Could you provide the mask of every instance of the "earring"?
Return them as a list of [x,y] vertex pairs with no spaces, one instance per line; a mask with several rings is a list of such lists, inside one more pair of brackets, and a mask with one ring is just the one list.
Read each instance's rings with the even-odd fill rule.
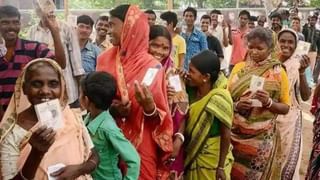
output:
[[203,82],[206,82],[208,80],[204,79],[203,78]]

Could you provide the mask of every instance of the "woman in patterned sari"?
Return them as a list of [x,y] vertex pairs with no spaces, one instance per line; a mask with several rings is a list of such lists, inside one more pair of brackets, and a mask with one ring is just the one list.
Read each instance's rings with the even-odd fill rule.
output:
[[[169,170],[166,163],[172,151],[172,120],[169,109],[165,76],[165,70],[160,63],[152,56],[148,54],[149,38],[149,28],[146,15],[136,6],[132,5],[121,5],[110,11],[109,30],[111,41],[114,46],[100,55],[97,62],[97,70],[107,72],[111,74],[117,79],[118,89],[117,95],[110,109],[110,112],[116,120],[119,126],[128,140],[135,146],[141,158],[140,179],[143,180],[167,179],[169,174]],[[147,71],[151,72],[151,77],[154,73],[154,78],[148,78],[149,85],[141,84]]]
[[[237,180],[259,180],[280,179],[280,169],[275,162],[276,155],[278,150],[279,135],[276,130],[276,125],[275,120],[278,114],[284,114],[288,113],[290,104],[288,78],[285,71],[278,60],[272,59],[270,55],[273,47],[272,38],[272,34],[269,29],[261,28],[256,28],[247,35],[248,43],[248,55],[246,61],[236,65],[230,76],[229,83],[229,87],[234,103],[234,115],[231,138],[231,142],[234,148],[233,153],[235,160],[231,174],[231,178]],[[251,79],[256,76],[264,78],[264,84],[262,88],[250,87]],[[260,87],[261,87],[262,83],[260,80]]]
[[311,94],[311,89],[308,84],[305,70],[309,67],[310,61],[307,55],[302,56],[297,56],[293,55],[296,49],[298,41],[298,36],[294,30],[290,29],[285,29],[280,31],[278,35],[278,43],[280,50],[279,60],[280,60],[285,68],[288,75],[289,81],[289,86],[291,101],[291,106],[288,114],[284,115],[279,115],[277,119],[277,128],[280,133],[280,140],[281,151],[280,158],[278,158],[278,161],[281,165],[281,179],[283,180],[300,179],[299,171],[302,151],[302,114],[300,106],[299,97],[304,101],[308,100]]
[[[96,153],[91,153],[91,149],[93,145],[85,126],[82,121],[81,115],[71,110],[67,104],[68,97],[65,90],[65,83],[62,71],[59,65],[50,59],[36,59],[27,64],[16,82],[15,91],[7,110],[0,125],[0,166],[1,170],[0,179],[6,180],[11,179],[38,179],[44,180],[48,179],[48,167],[60,163],[67,166],[51,175],[59,179],[91,179],[91,176],[83,176],[94,170],[98,162]],[[62,127],[58,129],[54,130],[43,125],[38,120],[34,106],[52,99],[59,99],[62,111]]]
[[154,25],[150,27],[149,42],[149,53],[156,59],[160,62],[165,70],[168,90],[168,99],[172,117],[173,121],[173,130],[174,134],[173,141],[173,152],[170,159],[171,166],[170,171],[173,176],[181,176],[184,168],[183,149],[182,147],[184,138],[183,136],[184,124],[185,119],[189,104],[184,82],[180,79],[181,91],[175,93],[175,90],[170,83],[169,80],[172,76],[176,75],[176,70],[174,66],[173,62],[170,56],[172,48],[171,36],[168,30],[164,26],[158,25]]
[[191,92],[190,101],[189,117],[186,122],[185,131],[186,139],[185,152],[186,156],[185,161],[185,179],[187,180],[222,179],[220,180],[230,179],[230,173],[233,161],[233,157],[231,152],[230,139],[230,129],[232,125],[233,111],[233,106],[232,99],[229,92],[226,88],[227,84],[227,80],[220,70],[220,62],[216,54],[209,50],[205,50],[191,59],[189,73],[187,76],[187,85],[196,90]]

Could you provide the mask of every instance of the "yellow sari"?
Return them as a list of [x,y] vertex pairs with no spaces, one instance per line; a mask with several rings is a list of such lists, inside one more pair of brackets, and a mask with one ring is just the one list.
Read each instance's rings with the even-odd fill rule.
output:
[[[189,119],[187,120],[185,133],[187,138],[185,166],[185,180],[194,180],[215,179],[216,169],[219,163],[220,151],[220,136],[210,137],[210,130],[212,127],[214,119],[218,119],[222,123],[231,129],[233,114],[233,105],[231,96],[228,90],[225,89],[226,85],[226,80],[221,73],[220,76],[216,83],[214,88],[203,98],[191,104],[189,114]],[[225,161],[225,172],[227,179],[230,179],[230,174],[233,162],[233,157],[231,151],[231,145]]]

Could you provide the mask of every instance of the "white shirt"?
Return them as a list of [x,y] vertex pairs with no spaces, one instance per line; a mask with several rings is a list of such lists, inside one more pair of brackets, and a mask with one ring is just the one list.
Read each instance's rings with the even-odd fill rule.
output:
[[[228,69],[229,64],[230,60],[230,59],[226,58],[229,56],[226,56],[226,48],[223,44],[223,29],[221,25],[220,24],[214,29],[213,30],[211,26],[211,31],[212,35],[216,37],[220,42],[224,55],[224,59],[221,61],[220,68],[221,70]],[[228,28],[226,28],[225,31],[226,34],[228,34],[227,31],[228,33]]]

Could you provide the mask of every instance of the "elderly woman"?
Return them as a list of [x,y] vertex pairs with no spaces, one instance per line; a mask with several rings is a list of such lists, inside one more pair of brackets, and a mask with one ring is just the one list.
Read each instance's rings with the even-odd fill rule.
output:
[[[279,147],[278,143],[279,135],[276,130],[276,118],[278,114],[284,114],[288,113],[290,104],[288,78],[285,71],[282,67],[280,61],[271,58],[271,53],[273,45],[272,38],[272,33],[267,29],[259,27],[253,30],[247,35],[248,45],[248,55],[246,61],[236,65],[230,76],[229,83],[229,87],[234,103],[234,115],[231,138],[231,142],[234,147],[233,152],[235,160],[231,174],[231,179],[239,180],[250,179],[279,179],[280,172],[275,161]],[[255,87],[250,85],[252,80],[261,78],[264,83],[260,82],[260,88]]]
[[284,115],[279,115],[277,119],[277,128],[281,134],[280,139],[281,153],[278,160],[281,165],[281,179],[299,179],[299,171],[301,158],[302,148],[302,114],[299,100],[307,101],[311,94],[311,89],[306,77],[306,70],[310,64],[310,58],[306,55],[302,56],[295,56],[294,53],[297,46],[298,40],[298,36],[293,29],[285,29],[280,31],[278,35],[278,43],[280,50],[280,54],[279,59],[285,67],[288,74],[289,82],[289,87],[291,100],[291,104],[290,109],[288,114]]
[[[14,95],[2,120],[0,128],[0,164],[1,170],[0,179],[6,180],[11,179],[39,179],[44,180],[48,179],[48,167],[62,163],[66,166],[49,175],[61,179],[91,179],[91,176],[84,176],[94,170],[98,163],[97,154],[90,149],[94,147],[80,115],[70,109],[67,103],[67,96],[65,84],[62,71],[59,65],[50,59],[36,59],[27,64],[16,83]],[[54,130],[40,123],[35,110],[36,105],[55,99],[60,101],[62,112],[61,127]]]

